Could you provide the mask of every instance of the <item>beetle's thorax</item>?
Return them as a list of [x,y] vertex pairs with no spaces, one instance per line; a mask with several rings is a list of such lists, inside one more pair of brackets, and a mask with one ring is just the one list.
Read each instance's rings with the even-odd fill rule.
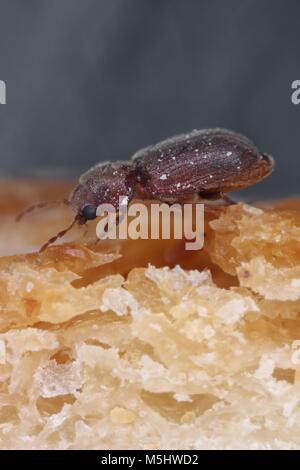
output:
[[107,162],[109,163],[100,164],[92,168],[80,178],[79,183],[70,196],[70,201],[73,209],[78,215],[79,223],[84,223],[84,217],[80,216],[85,206],[90,205],[97,207],[103,204],[110,204],[115,207],[118,207],[120,197],[126,197],[129,203],[133,196],[135,191],[136,174],[134,166],[129,162]]

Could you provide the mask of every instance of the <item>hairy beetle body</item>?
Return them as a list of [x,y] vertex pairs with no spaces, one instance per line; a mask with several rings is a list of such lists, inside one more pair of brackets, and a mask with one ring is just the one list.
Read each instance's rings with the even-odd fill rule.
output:
[[[261,154],[251,141],[238,133],[224,129],[206,129],[176,136],[141,150],[134,155],[130,161],[122,161],[101,163],[91,168],[79,178],[79,183],[72,192],[68,201],[63,202],[71,206],[76,215],[73,223],[50,240],[43,246],[42,250],[62,236],[77,223],[82,224],[97,217],[97,207],[102,204],[110,204],[117,208],[121,196],[127,205],[134,197],[148,199],[157,199],[169,202],[182,202],[187,199],[196,197],[205,198],[225,198],[224,193],[249,186],[263,179],[270,174],[274,165],[273,159],[267,155]],[[43,205],[39,204],[28,209],[25,213]]]

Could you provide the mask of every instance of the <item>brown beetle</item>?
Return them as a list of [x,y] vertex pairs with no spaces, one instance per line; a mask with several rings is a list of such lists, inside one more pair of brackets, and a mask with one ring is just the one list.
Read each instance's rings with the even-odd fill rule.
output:
[[[69,200],[64,202],[72,207],[76,214],[75,218],[71,226],[62,231],[46,243],[41,249],[42,250],[61,237],[76,223],[83,224],[97,217],[97,207],[101,204],[105,203],[117,206],[119,201],[119,197],[125,197],[128,204],[133,198],[153,199],[169,202],[182,202],[191,199],[195,199],[195,195],[200,199],[216,199],[221,198],[229,201],[224,193],[243,188],[256,183],[270,174],[274,166],[272,157],[260,153],[252,142],[242,135],[225,129],[207,129],[188,133],[170,138],[153,146],[148,147],[137,152],[130,161],[104,162],[93,167],[80,177],[79,183],[71,194]],[[42,207],[38,205],[25,211],[26,213],[36,207]]]

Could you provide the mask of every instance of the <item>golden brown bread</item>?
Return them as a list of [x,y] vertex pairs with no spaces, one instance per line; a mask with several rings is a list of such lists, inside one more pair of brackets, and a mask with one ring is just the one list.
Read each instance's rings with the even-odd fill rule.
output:
[[[61,207],[33,214],[16,226],[13,216],[25,206],[45,198],[53,200],[66,195],[71,185],[19,182],[2,184],[0,247],[3,255],[0,264],[0,448],[112,449],[117,448],[163,449],[244,448],[300,448],[299,410],[300,368],[296,342],[300,337],[300,200],[285,202],[263,209],[242,204],[207,213],[205,247],[201,252],[186,252],[181,240],[148,240],[94,243],[94,225],[90,224],[89,234],[79,229],[69,234],[71,242],[50,248],[42,254],[34,252],[54,231],[62,228],[73,218],[68,209]],[[23,254],[3,256],[17,251]],[[4,200],[10,201],[9,210]]]

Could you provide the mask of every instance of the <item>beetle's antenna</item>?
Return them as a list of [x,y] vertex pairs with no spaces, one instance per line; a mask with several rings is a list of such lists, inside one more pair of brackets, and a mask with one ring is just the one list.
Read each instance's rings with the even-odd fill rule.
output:
[[29,207],[19,214],[16,218],[16,222],[18,222],[25,216],[29,213],[37,209],[41,209],[46,207],[50,207],[53,205],[58,205],[62,204],[70,206],[71,205],[69,201],[66,199],[59,201],[42,202]]
[[69,232],[78,221],[78,216],[76,216],[70,225],[70,226],[65,229],[61,231],[55,236],[48,240],[48,242],[43,245],[40,249],[39,251],[40,253],[44,251],[48,248],[48,246],[54,243],[57,239],[61,238],[68,232]]

